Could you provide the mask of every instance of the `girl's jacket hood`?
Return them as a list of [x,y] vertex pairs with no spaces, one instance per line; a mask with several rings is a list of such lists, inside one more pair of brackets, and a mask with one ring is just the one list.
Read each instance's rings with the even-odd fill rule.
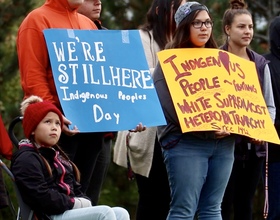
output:
[[280,16],[277,16],[271,23],[269,30],[270,44],[270,49],[271,53],[277,57],[279,60],[280,58],[280,25]]

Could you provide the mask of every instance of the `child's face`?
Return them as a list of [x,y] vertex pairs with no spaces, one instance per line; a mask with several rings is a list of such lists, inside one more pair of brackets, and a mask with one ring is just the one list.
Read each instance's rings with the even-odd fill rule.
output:
[[59,117],[56,113],[52,112],[49,112],[41,121],[36,128],[34,132],[34,138],[36,143],[43,147],[50,147],[56,144],[58,141],[61,134],[61,123]]

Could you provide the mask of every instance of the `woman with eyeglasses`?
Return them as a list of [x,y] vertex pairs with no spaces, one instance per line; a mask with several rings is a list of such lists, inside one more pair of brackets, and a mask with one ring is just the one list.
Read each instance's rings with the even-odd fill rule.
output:
[[[167,123],[167,125],[159,126],[157,132],[162,149],[165,163],[168,175],[171,192],[171,199],[170,208],[167,220],[193,220],[196,216],[200,219],[222,220],[221,215],[221,204],[223,196],[231,171],[234,158],[233,156],[234,148],[234,136],[227,132],[222,130],[214,131],[192,132],[182,133],[178,118],[163,73],[161,66],[157,65],[154,72],[154,82]],[[218,48],[212,33],[213,23],[208,10],[206,6],[196,2],[187,2],[178,8],[175,14],[175,19],[177,27],[173,38],[170,43],[166,46],[167,49],[176,48]]]
[[[235,220],[252,220],[253,200],[262,172],[266,153],[266,144],[261,140],[252,139],[244,136],[237,136],[236,141],[234,154],[235,158],[231,176],[227,187],[225,193],[222,204],[222,212],[223,220],[230,220],[232,207]],[[253,38],[253,26],[252,15],[247,9],[247,4],[243,1],[230,0],[231,7],[224,13],[223,20],[223,30],[226,37],[226,43],[220,48],[255,63],[258,76],[264,98],[273,123],[275,118],[276,111],[274,101],[269,66],[265,58],[248,48]]]

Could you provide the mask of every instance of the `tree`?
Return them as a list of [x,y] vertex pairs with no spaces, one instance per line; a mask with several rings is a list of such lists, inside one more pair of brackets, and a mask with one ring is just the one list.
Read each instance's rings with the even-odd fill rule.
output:
[[33,8],[35,4],[33,0],[2,0],[0,3],[0,69],[0,86],[1,90],[0,97],[0,109],[3,119],[6,123],[10,121],[14,116],[18,114],[18,108],[19,104],[22,99],[22,94],[19,82],[18,65],[16,50],[16,34],[19,24],[29,11]]
[[[139,0],[117,0],[113,1],[107,0],[102,0],[103,8],[103,12],[101,18],[104,25],[110,29],[136,29],[139,25],[143,23],[145,19],[145,15],[151,3],[151,0],[137,1]],[[252,14],[253,20],[255,27],[254,39],[251,45],[252,48],[258,52],[262,53],[265,52],[266,48],[259,47],[260,43],[266,43],[267,45],[268,39],[268,25],[272,18],[273,18],[280,13],[280,0],[269,0],[265,1],[259,0],[249,0],[245,1],[248,5],[248,9]],[[220,46],[223,42],[222,24],[221,23],[224,11],[229,7],[229,0],[202,0],[198,2],[200,2],[208,7],[213,17],[214,23],[214,34]]]
[[[19,25],[28,12],[33,8],[35,4],[35,0],[1,0],[0,3],[0,113],[3,117],[3,121],[7,124],[11,122],[12,118],[19,114],[18,108],[20,103],[22,99],[22,93],[19,81],[18,64],[17,60],[16,47],[16,33]],[[0,213],[0,219],[11,219],[11,213],[9,209],[3,209]],[[9,193],[13,189],[12,184],[10,179],[4,175],[7,186]],[[13,203],[16,204],[14,201],[16,200],[15,195],[16,194],[10,193]],[[10,164],[5,159],[6,164]]]
[[118,0],[114,1],[108,0],[103,0],[102,3],[102,12],[103,10],[101,17],[102,22],[107,28],[112,29],[121,29],[125,30],[130,29],[136,29],[139,25],[143,23],[145,18],[145,13],[147,12],[151,2],[150,0],[141,0],[143,1],[135,0]]

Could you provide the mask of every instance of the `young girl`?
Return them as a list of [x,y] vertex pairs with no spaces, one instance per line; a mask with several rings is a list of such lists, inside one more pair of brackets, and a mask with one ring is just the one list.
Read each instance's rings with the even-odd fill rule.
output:
[[[222,212],[223,220],[230,220],[231,207],[233,204],[234,212],[234,219],[239,220],[248,220],[252,219],[253,200],[261,174],[263,166],[266,150],[264,141],[252,139],[246,137],[238,136],[236,140],[235,151],[235,159],[230,179],[223,199],[222,208]],[[261,87],[266,104],[272,120],[274,123],[275,115],[275,107],[274,102],[269,68],[268,63],[265,58],[248,48],[253,38],[253,23],[251,13],[247,10],[247,6],[243,0],[230,0],[231,8],[224,13],[223,22],[223,30],[226,37],[226,42],[221,48],[238,56],[250,61],[255,62],[258,76]]]
[[[160,65],[157,65],[154,74],[154,83],[167,121],[167,125],[158,127],[158,137],[161,144],[168,175],[171,192],[171,199],[170,210],[167,219],[170,220],[176,219],[193,220],[196,213],[199,219],[221,220],[221,205],[222,199],[231,171],[233,162],[234,136],[224,131],[192,132],[182,133],[176,112]],[[187,2],[178,8],[175,14],[175,19],[177,27],[173,40],[167,45],[167,48],[218,48],[213,38],[212,31],[213,23],[208,11],[207,7],[197,2]]]
[[74,163],[69,160],[67,156],[59,147],[57,143],[61,134],[63,117],[60,111],[51,102],[45,101],[36,96],[31,96],[21,103],[21,108],[23,119],[22,124],[25,136],[29,139],[22,140],[19,144],[19,149],[13,156],[11,166],[12,173],[14,174],[16,183],[20,191],[24,202],[33,210],[38,219],[69,220],[75,219],[84,220],[129,220],[129,214],[125,209],[118,207],[113,208],[106,206],[92,206],[90,201],[81,191],[81,186],[79,183],[80,176],[77,168]]

